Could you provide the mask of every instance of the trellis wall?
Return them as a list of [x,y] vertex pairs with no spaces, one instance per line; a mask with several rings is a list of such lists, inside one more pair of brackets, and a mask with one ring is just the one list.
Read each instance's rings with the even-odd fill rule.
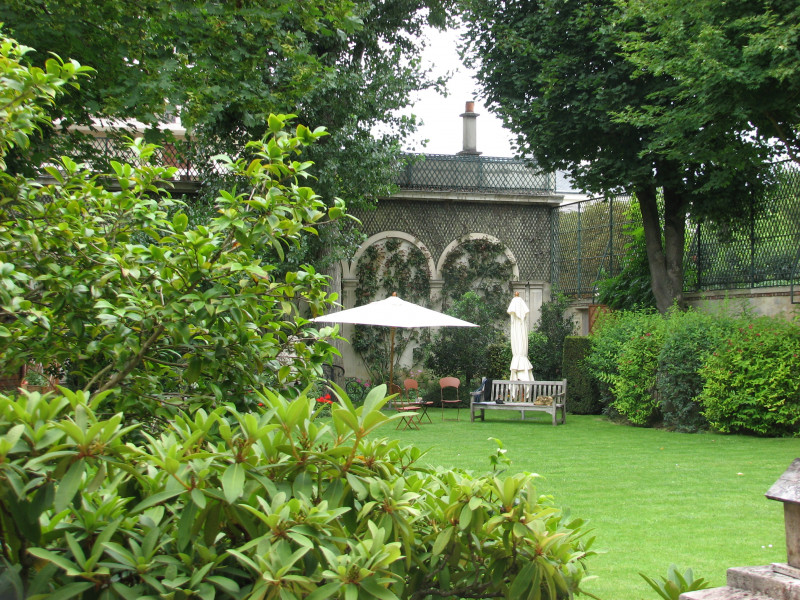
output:
[[381,200],[380,209],[356,214],[362,221],[361,229],[368,237],[386,231],[402,231],[418,239],[431,254],[435,265],[440,265],[444,257],[445,249],[458,239],[463,239],[472,234],[484,234],[503,243],[510,251],[518,267],[520,280],[537,280],[548,281],[550,277],[550,250],[552,246],[551,207],[546,205],[516,204],[498,204],[490,205],[474,203],[433,200],[411,200],[400,197]]
[[[792,166],[783,166],[780,184],[768,200],[767,208],[738,229],[726,231],[712,225],[687,222],[687,241],[684,260],[685,292],[745,289],[790,286],[793,302],[800,302],[800,298],[794,299],[800,280],[800,172]],[[574,298],[593,299],[597,280],[618,274],[625,244],[629,239],[624,233],[626,227],[642,225],[637,211],[630,211],[631,196],[618,196],[606,199],[592,199],[560,206],[554,221],[553,269],[551,278],[554,289]]]

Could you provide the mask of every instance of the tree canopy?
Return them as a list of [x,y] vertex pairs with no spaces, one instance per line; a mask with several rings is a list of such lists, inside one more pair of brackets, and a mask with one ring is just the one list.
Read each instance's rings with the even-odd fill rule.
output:
[[797,100],[800,89],[800,5],[790,0],[758,0],[743,2],[660,0],[627,0],[622,3],[628,20],[636,19],[641,25],[630,32],[622,47],[624,56],[641,70],[671,78],[673,85],[671,92],[681,102],[668,107],[654,102],[631,111],[631,116],[658,127],[661,151],[686,152],[687,131],[703,128],[717,130],[726,126],[752,136],[752,143],[771,143],[776,154],[789,156],[800,164],[800,106]]
[[[154,127],[179,116],[206,158],[222,151],[236,156],[247,141],[265,135],[268,114],[296,114],[300,122],[324,124],[331,135],[312,158],[318,162],[319,191],[326,197],[348,192],[350,201],[371,201],[391,188],[392,178],[387,167],[396,163],[400,138],[415,126],[413,120],[395,115],[395,110],[409,105],[410,93],[436,84],[419,65],[420,44],[415,37],[426,23],[443,28],[452,0],[317,0],[299,3],[282,0],[224,2],[147,0],[134,3],[99,3],[86,0],[57,0],[45,3],[10,0],[0,7],[0,21],[19,42],[37,48],[36,60],[52,51],[98,70],[79,95],[66,99],[59,110],[63,125],[91,123],[91,118],[135,119]],[[153,129],[146,140],[159,141]],[[374,133],[379,123],[383,134]]]
[[518,137],[519,151],[549,170],[566,169],[584,190],[604,194],[626,191],[634,193],[642,211],[652,288],[661,312],[675,303],[682,304],[682,265],[687,213],[699,219],[733,220],[748,213],[767,185],[768,169],[764,161],[769,151],[762,145],[752,144],[741,131],[731,128],[685,128],[687,152],[664,152],[661,129],[637,117],[635,110],[656,105],[668,115],[673,105],[683,102],[675,93],[673,78],[641,69],[621,54],[631,31],[638,31],[642,23],[611,0],[592,2],[577,0],[542,0],[533,3],[465,0],[467,14],[474,24],[465,35],[465,52],[478,70],[478,77],[490,107]]

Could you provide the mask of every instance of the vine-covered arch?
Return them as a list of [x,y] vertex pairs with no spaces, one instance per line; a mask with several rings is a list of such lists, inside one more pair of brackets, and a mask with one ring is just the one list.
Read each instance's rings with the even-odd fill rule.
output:
[[489,235],[473,233],[461,236],[448,245],[440,258],[438,268],[442,285],[441,292],[442,306],[444,310],[465,298],[467,293],[477,294],[482,301],[486,311],[498,324],[504,317],[507,300],[512,288],[512,282],[519,280],[519,270],[514,255],[502,241]]
[[432,275],[438,272],[436,268],[436,264],[432,254],[423,242],[413,235],[400,231],[383,231],[367,238],[360,246],[353,257],[351,261],[343,261],[342,265],[343,277],[356,279],[358,276],[358,267],[359,261],[368,248],[376,244],[387,240],[393,238],[401,239],[415,246],[425,257],[428,264],[428,272]]
[[[430,253],[418,239],[399,231],[386,231],[372,236],[364,242],[354,257],[349,272],[353,295],[352,306],[361,306],[396,292],[403,300],[429,307],[431,300],[431,277],[435,263]],[[393,370],[402,359],[404,353],[429,337],[429,332],[407,329],[402,329],[394,332],[394,366],[390,364],[391,356],[390,328],[356,325],[351,338],[351,348],[361,359],[374,381],[386,381],[387,374]]]
[[519,281],[520,273],[518,262],[512,251],[497,237],[483,233],[469,233],[451,241],[444,249],[441,255],[434,271],[434,279],[443,279],[443,266],[449,255],[454,249],[468,241],[477,240],[486,240],[495,244],[501,245],[503,252],[512,266],[512,275],[514,281]]

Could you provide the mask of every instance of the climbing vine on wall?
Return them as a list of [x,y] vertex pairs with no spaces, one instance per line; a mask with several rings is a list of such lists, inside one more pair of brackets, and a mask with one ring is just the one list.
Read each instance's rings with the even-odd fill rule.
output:
[[[367,248],[357,263],[356,307],[395,293],[404,300],[426,306],[430,305],[430,273],[427,260],[423,252],[413,245],[398,238],[391,238]],[[368,369],[373,380],[383,382],[388,379],[390,354],[390,329],[385,327],[356,326],[351,346],[361,357]],[[424,330],[398,329],[395,335],[395,366],[410,341],[421,341],[429,336],[429,332]]]
[[442,267],[443,283],[443,306],[445,310],[468,291],[474,291],[483,299],[492,314],[499,320],[505,318],[510,292],[510,284],[513,274],[513,265],[506,255],[504,244],[486,239],[474,239],[463,242],[449,253]]

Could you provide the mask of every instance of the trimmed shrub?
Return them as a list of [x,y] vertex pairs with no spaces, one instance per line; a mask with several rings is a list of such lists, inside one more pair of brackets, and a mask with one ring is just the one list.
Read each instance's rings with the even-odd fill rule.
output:
[[717,348],[733,326],[734,321],[731,317],[717,316],[692,310],[685,312],[675,311],[671,312],[666,323],[667,330],[663,346],[658,358],[658,371],[656,381],[656,389],[665,426],[681,432],[693,432],[708,429],[708,421],[702,413],[702,408],[697,398],[703,389],[704,381],[699,371],[710,353]]
[[562,374],[568,381],[568,400],[567,405],[569,412],[576,414],[600,414],[602,410],[602,405],[599,399],[599,393],[596,380],[591,374],[583,361],[591,349],[591,341],[588,337],[578,336],[567,336],[564,341],[564,352]]
[[[340,401],[325,405],[302,394],[293,401],[264,391],[258,411],[249,414],[229,407],[180,415],[162,432],[135,438],[103,394],[94,396],[61,388],[63,396],[20,394],[16,399],[0,394],[0,454],[1,586],[18,598],[151,598],[386,599],[434,597],[539,597],[551,600],[571,598],[579,589],[591,543],[583,520],[571,518],[535,491],[535,475],[501,473],[502,457],[495,456],[493,474],[486,476],[420,466],[421,450],[374,436],[376,428],[399,417],[382,414],[386,386],[371,389],[362,407],[355,408],[340,389]],[[321,405],[331,416],[318,421]]]
[[615,397],[614,408],[632,423],[638,425],[654,425],[661,420],[658,397],[656,391],[656,378],[658,367],[658,359],[663,343],[665,332],[665,320],[659,313],[637,313],[639,318],[633,321],[634,327],[630,337],[623,346],[619,358],[619,376],[612,387]]
[[596,378],[603,384],[600,388],[605,410],[610,416],[621,416],[636,425],[652,425],[660,419],[655,387],[658,358],[664,338],[664,319],[657,313],[646,311],[621,311],[604,315],[598,322],[592,337],[592,351],[585,361]]
[[800,370],[800,324],[777,318],[757,317],[738,319],[739,326],[732,330],[718,349],[709,355],[706,363],[699,371],[705,382],[704,388],[698,399],[711,426],[724,433],[749,433],[767,436],[797,436],[800,422],[800,378],[796,377]]

